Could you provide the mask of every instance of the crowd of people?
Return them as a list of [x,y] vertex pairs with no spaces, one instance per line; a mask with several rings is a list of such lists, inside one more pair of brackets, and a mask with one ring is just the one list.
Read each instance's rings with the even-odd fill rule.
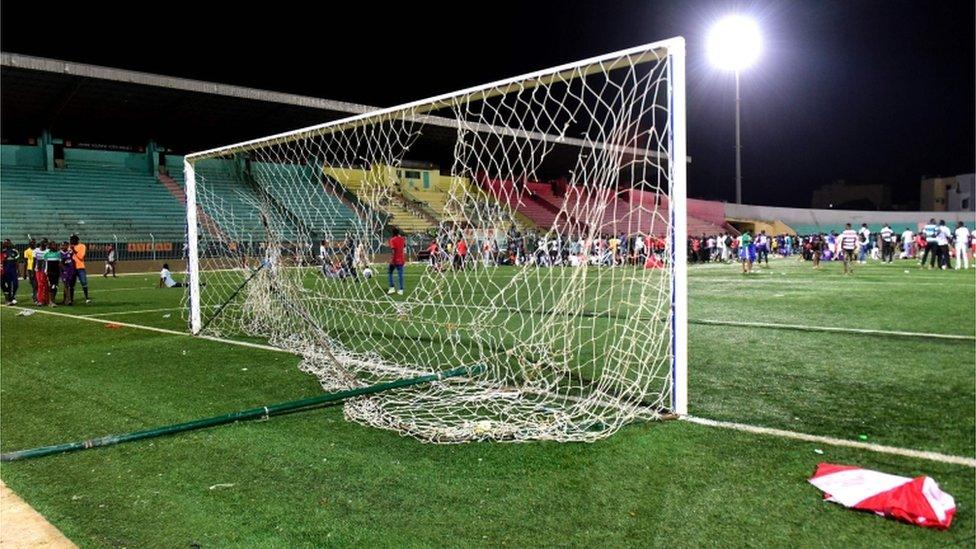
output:
[[60,305],[74,305],[76,283],[81,283],[86,305],[91,303],[89,292],[85,259],[87,251],[86,245],[81,243],[77,235],[71,235],[68,241],[58,242],[52,239],[30,239],[22,254],[8,239],[4,240],[0,252],[0,262],[2,266],[2,289],[7,305],[17,305],[17,295],[21,278],[28,281],[31,287],[31,297],[34,305],[54,307],[58,304],[57,300],[59,289],[61,293]]
[[942,220],[931,219],[917,233],[907,226],[900,234],[887,224],[876,234],[864,223],[856,231],[849,222],[840,233],[834,231],[801,235],[781,234],[769,235],[763,230],[753,236],[748,230],[736,236],[729,233],[696,236],[688,239],[687,250],[689,261],[697,263],[718,262],[740,262],[744,273],[751,272],[757,264],[768,263],[769,255],[792,256],[812,262],[813,268],[819,269],[824,261],[843,261],[845,273],[852,273],[854,263],[864,264],[870,259],[890,264],[896,258],[917,260],[920,266],[930,269],[969,269],[971,256],[976,256],[976,238],[961,220],[953,230]]

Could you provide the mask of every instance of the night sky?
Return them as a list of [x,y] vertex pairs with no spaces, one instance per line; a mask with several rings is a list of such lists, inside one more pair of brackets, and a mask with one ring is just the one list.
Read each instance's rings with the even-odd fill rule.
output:
[[388,106],[681,34],[688,42],[689,193],[697,197],[732,200],[734,183],[733,78],[708,65],[703,45],[709,24],[733,10],[756,17],[764,33],[764,51],[757,65],[743,73],[743,195],[746,203],[809,206],[811,189],[838,179],[891,185],[895,203],[918,201],[918,182],[923,175],[953,175],[972,172],[976,163],[976,41],[974,0],[721,2],[688,0],[513,2],[493,0],[485,2],[444,2],[422,7],[393,7],[369,1],[304,3],[269,2],[262,10],[243,2],[202,9],[204,2],[126,3],[85,2],[65,9],[48,3],[3,2],[1,48],[6,51],[221,82],[380,106]]

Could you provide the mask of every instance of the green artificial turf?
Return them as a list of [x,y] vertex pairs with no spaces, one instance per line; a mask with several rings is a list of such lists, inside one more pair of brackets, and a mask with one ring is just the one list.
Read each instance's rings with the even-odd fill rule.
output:
[[[704,545],[933,546],[974,544],[976,476],[972,468],[718,429],[677,421],[634,424],[593,445],[556,443],[433,445],[344,421],[341,406],[67,455],[1,465],[2,479],[80,546],[531,546],[578,545],[699,547]],[[742,277],[733,266],[692,268],[690,278],[690,402],[693,415],[843,438],[970,457],[976,455],[976,356],[973,340],[948,340],[695,324],[695,320],[726,320],[974,335],[976,282],[973,272],[920,272],[910,262],[860,267],[852,278],[839,275],[837,264],[813,273],[807,264],[780,260],[767,272]],[[297,371],[297,356],[192,338],[37,314],[25,318],[7,307],[0,312],[0,449],[6,451],[152,427],[322,393],[316,379]],[[958,509],[951,531],[938,533],[826,504],[806,481],[819,461],[853,464],[903,475],[929,474],[957,499]],[[178,290],[155,290],[155,275],[92,280],[93,305],[56,308],[58,312],[178,330],[185,329]]]

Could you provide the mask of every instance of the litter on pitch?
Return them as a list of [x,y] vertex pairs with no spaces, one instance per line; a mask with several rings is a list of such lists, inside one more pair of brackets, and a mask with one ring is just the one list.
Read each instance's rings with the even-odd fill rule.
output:
[[941,490],[935,480],[927,476],[920,476],[912,478],[893,475],[854,466],[820,463],[809,482],[824,492],[824,499],[854,509],[872,512],[881,516],[924,527],[944,530],[949,528],[955,512],[954,498]]

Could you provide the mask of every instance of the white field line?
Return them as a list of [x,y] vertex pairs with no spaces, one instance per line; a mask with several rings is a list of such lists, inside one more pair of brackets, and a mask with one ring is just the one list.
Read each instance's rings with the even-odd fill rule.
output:
[[693,319],[688,322],[694,324],[741,327],[772,328],[841,333],[848,333],[870,335],[877,335],[955,340],[976,341],[976,335],[928,333],[885,330],[819,326],[755,322],[724,320]]
[[[726,320],[698,319],[690,319],[688,324],[697,324],[723,326],[786,329],[869,335],[878,335],[958,340],[976,340],[976,335],[971,336],[958,334],[927,333],[840,327],[797,325],[793,324],[767,323]],[[495,307],[472,304],[464,304],[442,303],[435,307],[495,311],[500,310]],[[349,298],[330,297],[324,296],[309,298],[310,300],[345,303],[366,303],[366,301]],[[409,305],[420,308],[424,308],[422,303],[404,301],[395,303],[399,305]],[[596,316],[606,315],[613,311],[597,311],[592,314]],[[543,312],[529,311],[523,311],[528,314],[543,314]],[[502,307],[502,310],[515,313],[520,312]],[[377,304],[384,303],[377,301],[372,301],[368,303]]]
[[[724,422],[683,415],[682,420],[702,425],[739,430],[755,434],[821,443],[826,445],[848,447],[870,451],[960,465],[976,468],[976,459],[933,452],[908,449],[834,438],[823,436],[729,422]],[[184,332],[130,323],[114,322],[119,325],[132,328],[179,336],[190,337],[239,346],[289,354],[294,354],[289,351],[267,345],[227,339],[211,336],[192,336],[188,332]],[[38,313],[105,324],[105,320],[51,311],[37,310]],[[15,306],[11,309],[33,310]]]
[[[120,315],[144,314],[157,312],[180,311],[184,310],[186,307],[170,307],[166,308],[162,308],[142,310],[107,312],[83,315],[78,315],[89,318],[106,317]],[[219,307],[216,305],[204,305],[200,308],[214,308]]]
[[964,466],[976,468],[976,459],[967,457],[944,454],[935,452],[915,450],[870,443],[802,433],[784,430],[738,423],[713,420],[691,416],[681,416],[681,420],[700,425],[736,430],[754,434],[772,436],[833,446],[846,447],[874,452]]

